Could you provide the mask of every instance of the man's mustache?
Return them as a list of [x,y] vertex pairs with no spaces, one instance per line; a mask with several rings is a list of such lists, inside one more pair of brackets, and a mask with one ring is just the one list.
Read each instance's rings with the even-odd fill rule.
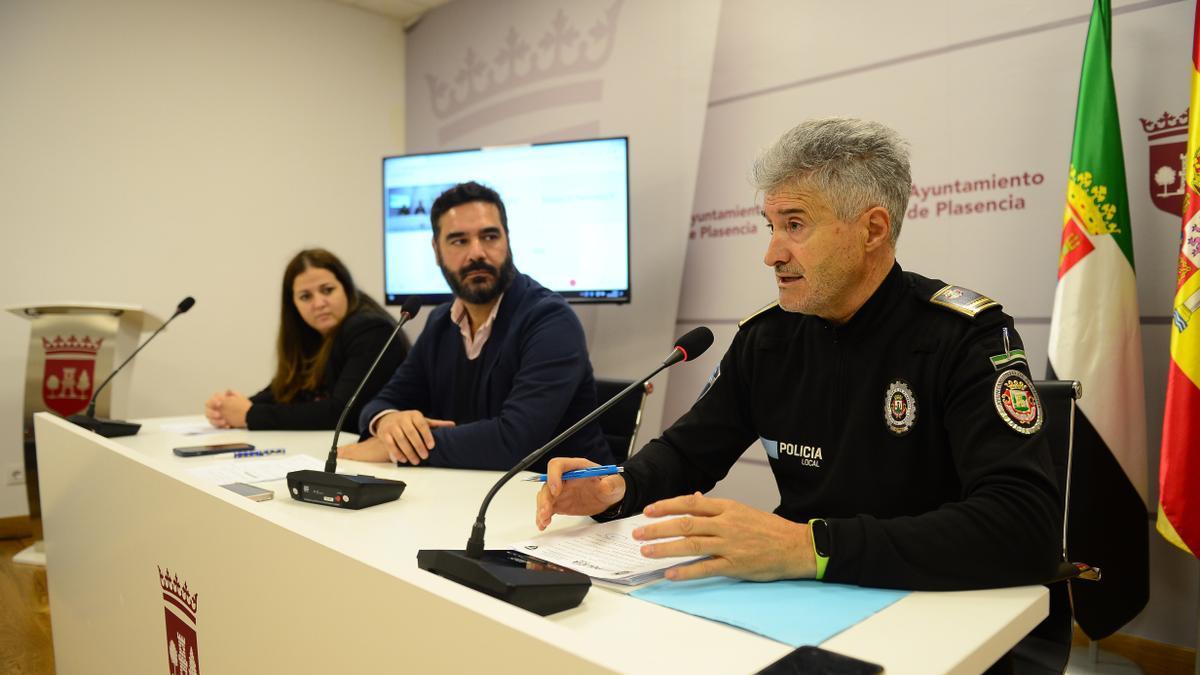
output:
[[499,277],[499,270],[493,266],[483,261],[475,261],[461,268],[459,272],[459,276],[460,280],[465,280],[470,273],[478,271],[488,272],[495,277]]

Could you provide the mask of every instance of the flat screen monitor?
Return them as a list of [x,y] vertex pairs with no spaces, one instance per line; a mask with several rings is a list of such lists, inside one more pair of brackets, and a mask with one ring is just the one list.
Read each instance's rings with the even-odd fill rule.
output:
[[440,194],[457,183],[474,180],[497,191],[506,205],[511,249],[517,269],[575,303],[626,303],[630,301],[628,137],[608,138],[387,157],[383,159],[384,280],[386,304],[399,305],[409,296],[418,295],[424,304],[439,304],[453,297],[437,265],[432,248],[432,226],[428,209]]

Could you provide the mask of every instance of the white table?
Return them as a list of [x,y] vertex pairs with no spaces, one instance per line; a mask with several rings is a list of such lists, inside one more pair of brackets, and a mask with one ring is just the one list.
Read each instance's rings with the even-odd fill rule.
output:
[[[601,587],[594,587],[579,607],[544,619],[416,568],[419,548],[463,548],[482,497],[499,473],[341,462],[339,470],[402,479],[409,485],[400,500],[357,512],[303,503],[288,498],[284,481],[264,484],[277,492],[274,500],[257,503],[191,477],[187,468],[227,460],[228,456],[182,459],[171,455],[171,447],[236,439],[324,458],[331,435],[323,432],[232,432],[210,437],[185,437],[162,430],[160,421],[148,420],[138,436],[105,440],[44,412],[36,420],[56,664],[60,673],[168,672],[164,597],[157,568],[167,568],[197,596],[195,645],[201,673],[270,672],[662,672],[721,673],[754,672],[790,651],[790,647],[744,631],[677,612]],[[982,591],[913,594],[822,644],[828,649],[883,664],[889,674],[981,672],[1035,626],[1047,613],[1047,594],[1041,586]],[[495,547],[533,535],[533,484],[515,481],[500,491],[489,511],[488,545]],[[558,528],[584,519],[556,518]]]

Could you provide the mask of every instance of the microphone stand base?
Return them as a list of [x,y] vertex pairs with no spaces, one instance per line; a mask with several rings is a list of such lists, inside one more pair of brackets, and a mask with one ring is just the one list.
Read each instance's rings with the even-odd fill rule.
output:
[[524,564],[511,559],[507,550],[486,550],[480,559],[469,558],[463,550],[420,550],[417,557],[418,567],[526,610],[545,616],[578,606],[590,588],[592,582],[588,576],[572,571],[560,571],[529,569]]
[[107,438],[112,438],[136,435],[140,429],[141,424],[118,420],[113,420],[91,417],[81,414],[68,416],[67,421]]
[[316,470],[299,470],[288,473],[286,477],[289,491],[292,498],[300,501],[346,509],[357,510],[396,500],[400,497],[406,486],[405,482],[362,475],[352,475],[332,473]]

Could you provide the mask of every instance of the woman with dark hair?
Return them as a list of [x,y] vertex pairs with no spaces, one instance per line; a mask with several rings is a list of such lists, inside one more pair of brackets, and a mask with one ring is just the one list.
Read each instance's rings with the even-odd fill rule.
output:
[[[281,316],[277,344],[277,366],[271,385],[249,398],[233,390],[215,394],[206,402],[206,417],[217,428],[245,427],[251,429],[332,429],[353,392],[384,345],[395,324],[383,308],[365,293],[358,290],[347,268],[335,255],[323,249],[309,249],[299,252],[286,266],[281,291]],[[357,433],[358,409],[373,397],[403,361],[410,347],[403,333],[393,341],[346,418],[344,431]]]

